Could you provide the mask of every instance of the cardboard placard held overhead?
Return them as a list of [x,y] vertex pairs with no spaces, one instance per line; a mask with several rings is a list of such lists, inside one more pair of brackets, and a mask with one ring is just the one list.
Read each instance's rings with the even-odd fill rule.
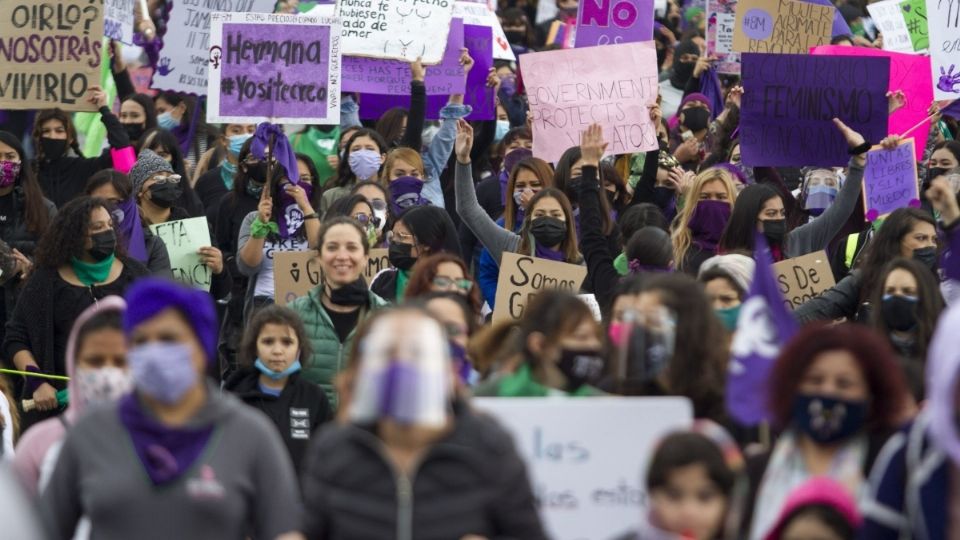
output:
[[574,294],[578,293],[587,273],[585,266],[571,264],[504,252],[501,259],[493,321],[521,319],[525,307],[540,289],[560,289]]
[[104,20],[102,3],[83,0],[64,0],[54,3],[19,0],[0,0],[0,109],[44,109],[57,107],[66,111],[97,111],[97,106],[87,101],[89,88],[99,85],[101,69]]
[[163,240],[167,250],[174,279],[187,285],[209,291],[212,278],[212,272],[201,260],[199,253],[200,248],[212,246],[207,219],[203,217],[197,217],[163,223],[150,226],[151,232]]
[[116,40],[129,45],[133,45],[133,30],[135,14],[135,0],[104,0],[104,34],[107,38]]
[[414,0],[337,0],[335,15],[341,19],[343,55],[347,55],[400,60],[411,62],[420,57],[424,65],[434,65],[441,62],[447,43],[447,36],[454,7],[454,0],[437,0],[430,2]]
[[912,206],[919,207],[921,203],[919,196],[919,186],[914,148],[915,140],[911,138],[901,142],[896,148],[888,151],[877,145],[867,153],[863,181],[863,193],[865,217],[870,222],[886,216],[896,209]]
[[[321,282],[321,269],[315,250],[308,251],[295,251],[275,252],[273,257],[275,288],[275,302],[280,305],[286,305],[299,297],[304,296]],[[389,267],[387,249],[371,249],[367,266],[362,275],[369,285],[372,281],[374,276],[381,271]]]
[[779,289],[783,296],[785,305],[790,309],[794,309],[811,299],[818,296],[835,285],[833,274],[826,251],[822,250],[817,252],[781,261],[773,265],[773,272],[776,278]]
[[829,44],[831,40],[835,8],[794,0],[738,0],[733,41],[733,50],[742,53],[806,54],[811,47]]
[[913,44],[901,6],[902,0],[884,0],[879,2],[875,2],[867,6],[868,12],[876,25],[883,35],[883,49],[897,52],[910,53],[914,52]]
[[733,39],[735,24],[736,0],[707,0],[707,10],[708,16],[706,37],[708,54],[717,56],[718,60],[714,64],[719,74],[740,74],[740,54],[733,50]]

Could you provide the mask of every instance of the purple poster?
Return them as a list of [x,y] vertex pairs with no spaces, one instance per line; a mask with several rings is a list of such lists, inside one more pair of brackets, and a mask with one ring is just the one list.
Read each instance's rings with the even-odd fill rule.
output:
[[[491,120],[496,118],[496,108],[493,91],[485,85],[489,69],[493,66],[492,49],[492,28],[476,25],[463,25],[464,43],[475,63],[466,80],[466,89],[463,101],[474,109],[467,119],[472,120]],[[362,94],[360,104],[360,116],[364,119],[377,119],[385,112],[394,107],[410,108],[409,86],[404,95]],[[431,120],[439,119],[439,112],[447,104],[449,95],[427,95],[426,119]]]
[[[344,92],[365,92],[377,94],[397,95],[410,94],[410,68],[407,62],[358,57],[343,57],[343,78],[342,87]],[[451,19],[448,42],[442,62],[435,66],[428,66],[426,70],[426,85],[427,95],[440,95],[447,96],[453,93],[463,93],[465,86],[465,81],[459,61],[464,36],[462,19]]]
[[916,161],[914,150],[914,139],[908,139],[894,149],[888,150],[877,148],[867,153],[863,184],[866,219],[871,222],[887,215],[896,209],[911,206],[920,207]]
[[575,47],[587,47],[653,40],[654,0],[580,0],[575,39]]
[[886,93],[890,70],[890,59],[881,57],[834,57],[788,54],[743,53],[742,58],[742,82],[744,89],[741,112],[740,135],[742,161],[747,166],[845,166],[850,159],[847,142],[831,120],[838,118],[871,142],[879,142],[887,135],[888,115]]

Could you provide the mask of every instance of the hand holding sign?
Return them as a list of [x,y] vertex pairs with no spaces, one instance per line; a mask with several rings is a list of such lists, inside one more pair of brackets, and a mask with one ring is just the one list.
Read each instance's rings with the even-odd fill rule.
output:
[[93,86],[89,89],[88,94],[87,101],[99,109],[107,105],[107,96],[100,86]]
[[425,78],[426,70],[422,63],[422,57],[417,57],[417,59],[410,63],[410,67],[411,79],[414,81],[424,82]]
[[217,275],[221,274],[223,270],[223,260],[222,253],[218,248],[211,246],[207,246],[199,249],[198,252],[201,262],[211,270],[212,274]]
[[598,124],[592,124],[582,133],[581,140],[582,165],[587,166],[598,167],[601,159],[605,151],[608,144],[604,139],[602,127]]
[[457,126],[457,133],[455,145],[455,150],[458,162],[462,164],[467,164],[471,163],[471,159],[470,155],[472,148],[474,135],[472,126],[465,120],[459,118]]
[[470,71],[475,64],[475,62],[469,53],[468,49],[464,47],[460,49],[460,64],[463,68],[464,73],[464,77],[467,77]]

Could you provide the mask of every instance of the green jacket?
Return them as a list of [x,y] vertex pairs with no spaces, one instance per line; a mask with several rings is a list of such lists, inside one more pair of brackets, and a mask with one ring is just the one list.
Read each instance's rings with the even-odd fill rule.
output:
[[[296,311],[303,321],[313,352],[308,365],[304,366],[302,372],[305,379],[322,387],[330,400],[335,411],[338,404],[338,396],[333,386],[334,378],[346,365],[356,328],[351,331],[344,342],[340,343],[332,322],[320,299],[320,287],[315,287],[306,295],[296,299],[287,306]],[[389,303],[370,291],[369,307],[363,308],[359,318],[358,325],[368,316],[369,311],[386,307]]]
[[528,363],[524,362],[514,373],[495,378],[479,385],[474,390],[474,395],[480,397],[486,396],[493,397],[546,397],[551,395],[574,397],[599,396],[606,395],[601,390],[589,385],[584,385],[571,392],[558,390],[545,386],[534,380],[532,372]]

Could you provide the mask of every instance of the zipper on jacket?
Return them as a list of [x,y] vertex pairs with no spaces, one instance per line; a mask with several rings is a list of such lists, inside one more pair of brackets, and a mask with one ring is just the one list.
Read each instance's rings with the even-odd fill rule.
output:
[[412,482],[406,475],[398,472],[396,475],[397,497],[397,531],[396,536],[397,540],[413,540],[413,533],[412,529],[413,519],[413,501]]

